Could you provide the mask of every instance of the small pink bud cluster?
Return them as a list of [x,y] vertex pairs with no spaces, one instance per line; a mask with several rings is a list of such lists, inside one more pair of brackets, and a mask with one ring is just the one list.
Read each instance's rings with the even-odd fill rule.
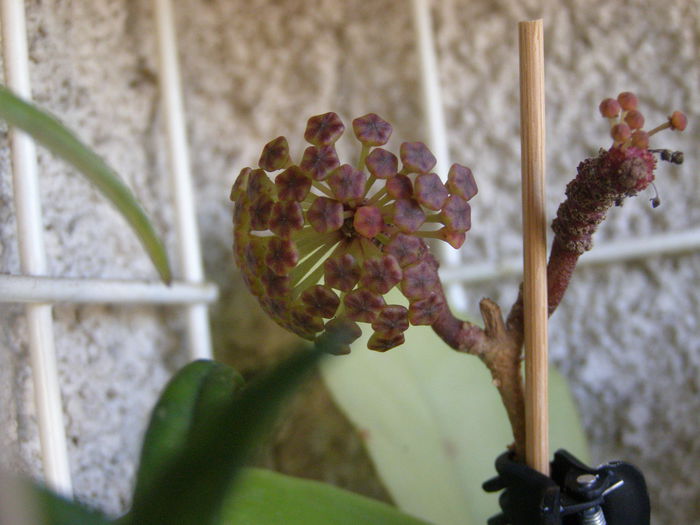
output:
[[[470,169],[455,163],[449,170],[446,184],[432,171],[437,161],[425,145],[419,142],[402,143],[399,158],[381,146],[386,144],[392,132],[391,125],[373,113],[353,120],[353,132],[362,145],[358,165],[340,164],[334,145],[345,129],[337,113],[328,113],[309,118],[304,136],[309,143],[298,165],[292,163],[286,138],[280,137],[265,145],[257,168],[243,168],[233,186],[230,199],[234,202],[234,255],[246,284],[268,314],[282,326],[304,338],[312,340],[327,338],[336,342],[336,353],[348,353],[350,344],[362,335],[358,322],[369,323],[374,330],[367,347],[381,352],[402,344],[407,326],[433,324],[445,306],[435,260],[429,253],[425,238],[441,239],[456,248],[461,247],[471,226],[470,200],[478,191]],[[386,303],[384,295],[396,286],[409,299],[409,307]]]
[[613,147],[619,147],[623,149],[631,147],[643,150],[649,149],[649,137],[666,128],[681,131],[685,129],[687,122],[686,116],[681,111],[674,111],[667,121],[648,132],[643,130],[645,120],[644,116],[638,109],[638,97],[632,92],[623,92],[618,95],[617,99],[609,98],[604,99],[599,106],[600,114],[610,121],[610,132],[614,142]]

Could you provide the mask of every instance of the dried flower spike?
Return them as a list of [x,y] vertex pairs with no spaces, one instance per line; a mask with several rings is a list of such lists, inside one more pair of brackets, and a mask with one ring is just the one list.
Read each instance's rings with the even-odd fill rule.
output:
[[[446,185],[432,170],[437,162],[427,147],[418,141],[400,144],[401,173],[397,156],[381,147],[391,137],[391,125],[372,112],[353,121],[353,132],[361,144],[358,165],[341,164],[333,145],[345,128],[335,112],[309,118],[304,138],[311,143],[297,165],[291,160],[286,139],[282,136],[265,145],[258,169],[244,168],[235,181],[230,195],[234,203],[234,255],[247,287],[257,297],[263,309],[280,325],[306,339],[336,340],[333,353],[348,353],[350,344],[362,334],[357,322],[370,323],[373,332],[367,347],[381,352],[403,343],[408,324],[432,324],[445,308],[436,263],[422,238],[437,238],[457,247],[462,245],[471,224],[469,200],[478,192],[470,169],[455,163],[450,170]],[[404,293],[410,306],[387,305],[384,295],[396,287]],[[274,177],[266,172],[283,170]]]

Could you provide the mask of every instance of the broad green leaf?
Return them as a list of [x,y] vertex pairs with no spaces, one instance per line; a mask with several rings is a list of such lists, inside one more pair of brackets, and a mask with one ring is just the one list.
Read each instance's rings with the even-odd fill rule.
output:
[[153,410],[143,443],[135,490],[136,498],[150,490],[158,477],[183,451],[192,435],[208,414],[217,413],[222,405],[227,406],[236,391],[242,387],[243,379],[234,369],[224,364],[208,360],[199,360],[190,363],[177,372],[166,386]]
[[109,167],[102,159],[53,116],[16,96],[4,86],[0,86],[0,118],[5,120],[9,124],[24,131],[56,155],[62,158],[84,174],[120,212],[131,226],[139,238],[164,282],[169,283],[172,279],[166,251],[144,211],[130,190],[123,182],[114,170]]
[[158,523],[177,523],[181,525],[207,525],[219,523],[221,509],[225,498],[230,492],[236,477],[251,452],[271,425],[281,405],[307,375],[323,354],[322,349],[302,350],[279,365],[268,374],[251,383],[236,395],[225,396],[211,405],[211,409],[205,411],[180,454],[170,461],[170,465],[163,469],[146,490],[135,494],[134,503],[128,523],[143,525]]
[[323,483],[295,478],[260,469],[245,469],[233,495],[226,501],[220,525],[365,525],[426,525],[426,522],[407,515],[388,505]]
[[[354,346],[351,355],[327,360],[322,368],[324,378],[338,404],[365,437],[368,450],[387,489],[402,510],[440,525],[480,525],[498,511],[497,497],[482,492],[481,483],[495,474],[493,463],[513,440],[506,414],[488,371],[478,358],[451,350],[427,327],[411,327],[406,335],[407,344],[383,354],[366,350],[367,332]],[[550,379],[550,411],[552,452],[562,446],[585,461],[587,457],[586,444],[576,408],[561,376],[553,370]]]

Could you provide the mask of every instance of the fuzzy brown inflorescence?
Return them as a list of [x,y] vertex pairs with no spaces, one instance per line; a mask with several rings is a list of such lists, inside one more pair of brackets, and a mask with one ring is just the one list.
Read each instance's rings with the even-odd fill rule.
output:
[[[308,340],[334,339],[337,353],[346,353],[361,333],[358,322],[370,323],[373,333],[368,342],[369,349],[384,351],[402,344],[408,325],[429,325],[453,349],[478,356],[488,367],[507,411],[515,439],[513,447],[518,458],[524,457],[525,429],[523,385],[521,367],[524,326],[522,288],[505,321],[498,304],[486,298],[480,302],[483,328],[455,317],[449,309],[437,271],[439,265],[423,239],[436,237],[459,249],[471,227],[470,200],[478,192],[470,169],[458,164],[452,165],[445,184],[431,170],[437,162],[426,146],[418,142],[400,144],[400,159],[383,147],[391,133],[391,126],[373,113],[353,120],[353,132],[362,145],[358,165],[340,164],[333,145],[345,128],[335,112],[310,118],[304,137],[310,144],[299,164],[293,164],[284,136],[266,144],[257,169],[244,168],[234,184],[230,198],[236,203],[234,215],[234,255],[246,284],[268,314],[282,326]],[[580,164],[553,222],[554,238],[547,269],[549,315],[560,304],[580,255],[592,247],[592,237],[610,208],[653,184],[657,155],[673,163],[682,163],[682,153],[649,149],[649,137],[664,129],[684,130],[687,117],[676,110],[664,123],[648,132],[643,130],[644,120],[635,95],[626,91],[614,99],[605,99],[598,109],[609,122],[613,146]],[[386,304],[383,295],[396,286],[409,301],[409,307]]]

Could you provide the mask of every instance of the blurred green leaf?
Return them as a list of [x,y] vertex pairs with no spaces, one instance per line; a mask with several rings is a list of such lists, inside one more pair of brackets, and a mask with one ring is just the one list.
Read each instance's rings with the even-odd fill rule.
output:
[[[505,410],[487,369],[478,358],[450,350],[429,327],[411,327],[406,335],[406,344],[383,354],[366,350],[367,333],[355,343],[351,355],[326,361],[322,369],[324,378],[338,404],[365,437],[368,450],[386,487],[402,510],[441,525],[481,525],[498,510],[497,497],[482,492],[481,483],[495,474],[494,460],[513,440]],[[550,432],[552,451],[562,446],[584,461],[588,455],[584,436],[576,408],[562,377],[553,370],[550,379]]]
[[[58,495],[47,488],[32,482],[27,482],[20,485],[28,489],[26,495],[22,497],[23,503],[28,504],[27,510],[32,514],[28,518],[32,520],[30,525],[107,525],[111,522],[102,514],[81,504]],[[22,521],[16,524],[20,525]]]
[[274,472],[258,469],[244,469],[242,477],[231,497],[227,498],[222,516],[221,525],[358,525],[362,524],[381,525],[426,525],[426,522],[402,513],[392,506],[322,483],[285,476]]
[[169,283],[172,278],[166,251],[144,211],[130,190],[115,172],[96,154],[53,116],[16,96],[6,87],[0,85],[0,117],[10,124],[24,131],[56,155],[62,158],[83,173],[122,214],[139,238],[164,282]]
[[196,428],[201,424],[206,414],[216,413],[222,405],[226,406],[243,384],[243,378],[232,368],[224,364],[208,360],[199,360],[188,364],[175,374],[164,389],[153,411],[143,442],[135,489],[136,498],[152,489],[160,474],[174,462],[182,453]]
[[204,410],[193,432],[178,457],[153,480],[147,490],[135,494],[133,507],[130,516],[130,523],[141,525],[151,525],[155,523],[177,523],[181,525],[205,525],[219,523],[221,510],[225,498],[230,492],[235,478],[251,452],[274,420],[282,404],[309,373],[323,354],[322,348],[300,351],[267,374],[247,386],[236,395],[224,396]]

